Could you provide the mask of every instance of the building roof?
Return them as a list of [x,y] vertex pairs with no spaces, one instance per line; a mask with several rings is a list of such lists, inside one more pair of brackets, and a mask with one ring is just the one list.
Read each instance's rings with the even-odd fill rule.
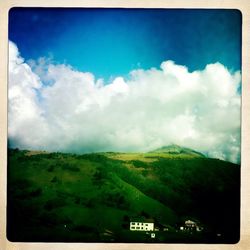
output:
[[154,219],[152,218],[143,218],[137,217],[135,218],[130,218],[130,222],[135,222],[150,223],[154,223]]
[[189,220],[185,221],[185,224],[191,224],[195,225],[196,223],[196,222]]

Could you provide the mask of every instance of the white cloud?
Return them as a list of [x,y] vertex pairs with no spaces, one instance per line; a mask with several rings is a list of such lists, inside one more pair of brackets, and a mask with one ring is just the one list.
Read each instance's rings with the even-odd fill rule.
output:
[[127,81],[122,77],[115,78],[111,84],[105,84],[102,79],[96,80],[93,74],[76,71],[67,65],[54,65],[50,60],[42,59],[37,62],[31,61],[32,68],[21,58],[15,45],[10,41],[9,88],[9,140],[11,146],[30,149],[42,149],[54,151],[76,152],[80,153],[98,151],[147,151],[173,143],[192,148],[202,152],[207,152],[209,156],[239,162],[240,152],[240,96],[237,90],[240,84],[241,76],[239,72],[232,73],[220,63],[207,65],[204,70],[191,72],[184,66],[178,65],[171,61],[162,62],[160,69],[138,70],[131,71]]

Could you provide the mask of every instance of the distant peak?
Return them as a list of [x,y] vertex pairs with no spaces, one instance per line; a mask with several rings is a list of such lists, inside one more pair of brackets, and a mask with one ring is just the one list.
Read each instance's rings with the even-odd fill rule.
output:
[[172,145],[163,146],[155,150],[151,151],[151,153],[159,153],[174,154],[176,155],[181,154],[190,155],[194,156],[205,157],[203,154],[192,149],[184,147],[182,147],[176,144],[170,144]]

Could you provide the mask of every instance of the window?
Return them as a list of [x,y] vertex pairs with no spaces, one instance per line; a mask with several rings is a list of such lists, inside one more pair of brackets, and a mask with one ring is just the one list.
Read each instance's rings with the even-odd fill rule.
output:
[[133,227],[132,225],[131,229],[135,229],[134,225]]
[[130,224],[135,225],[135,223],[133,222]]
[[145,224],[145,226],[148,226],[148,224]]
[[136,227],[136,229],[140,229],[140,227]]

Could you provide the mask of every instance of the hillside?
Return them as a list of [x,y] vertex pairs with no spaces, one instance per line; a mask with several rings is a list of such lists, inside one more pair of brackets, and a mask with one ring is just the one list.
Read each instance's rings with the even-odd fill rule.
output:
[[169,155],[173,155],[180,156],[185,157],[183,156],[198,157],[205,157],[202,153],[195,151],[189,148],[183,147],[181,147],[177,145],[173,144],[174,145],[164,146],[162,147],[153,151],[150,152],[153,153],[165,153]]
[[[239,233],[240,166],[220,160],[207,158],[198,152],[189,149],[171,145],[148,153],[116,153],[110,152],[79,155],[16,150],[8,149],[8,207],[7,211],[8,229],[8,239],[12,241],[106,242],[151,242],[144,232],[129,232],[129,219],[134,217],[149,218],[153,219],[160,229],[166,227],[167,231],[159,231],[153,242],[217,242],[230,243],[237,242]],[[191,219],[200,223],[204,229],[201,233],[192,234],[180,232],[179,229],[186,219]]]

